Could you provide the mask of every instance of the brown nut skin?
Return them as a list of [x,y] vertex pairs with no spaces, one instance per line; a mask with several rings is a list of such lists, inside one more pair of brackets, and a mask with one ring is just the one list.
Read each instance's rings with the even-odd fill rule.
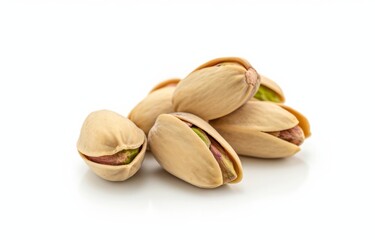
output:
[[163,114],[158,117],[148,136],[151,150],[158,162],[167,172],[195,186],[202,188],[215,188],[223,185],[223,174],[218,163],[206,144],[191,128],[189,123],[193,124],[204,131],[224,148],[232,162],[236,172],[237,178],[229,183],[235,183],[241,181],[242,177],[242,165],[237,155],[230,145],[209,124],[200,118],[192,114],[186,113],[172,113],[170,114]]
[[245,59],[233,57],[222,58],[214,59],[200,66],[191,73],[178,84],[173,95],[172,101],[173,107],[176,112],[190,112],[200,117],[205,120],[215,119],[226,115],[236,110],[252,97],[258,89],[260,82],[260,76],[256,71]]
[[170,113],[174,111],[172,105],[172,98],[176,85],[179,83],[180,79],[174,78],[162,82],[156,85],[145,98],[134,107],[129,114],[128,117],[131,120],[140,128],[144,131],[147,137],[149,131],[155,122],[157,117],[161,114],[166,113]]
[[[143,131],[128,119],[114,112],[107,110],[101,110],[89,114],[82,126],[79,138],[77,144],[77,149],[79,154],[92,171],[100,177],[106,180],[113,181],[123,181],[133,176],[140,168],[144,159],[147,146],[147,139]],[[140,148],[139,152],[131,162],[125,165],[107,165],[94,162],[88,159],[87,156],[93,157],[97,157],[113,155],[121,151],[129,149],[135,149]]]
[[[310,133],[308,122],[306,118],[304,118],[306,122],[300,125],[298,118],[293,113],[274,103],[258,101],[249,101],[239,109],[232,113],[221,118],[209,122],[228,142],[235,150],[240,155],[263,158],[282,158],[291,156],[300,151],[300,147],[293,143],[295,139],[288,141],[276,137],[280,135],[289,135],[295,133],[302,134],[295,137],[299,138],[305,138],[302,133]],[[298,131],[291,131],[287,134],[283,131],[295,128],[297,126],[304,132]],[[273,133],[278,133],[277,136]],[[301,141],[297,139],[299,143]]]
[[280,103],[278,103],[278,105],[286,110],[292,114],[298,119],[299,123],[298,125],[302,128],[303,132],[304,132],[305,138],[309,138],[311,135],[311,133],[310,124],[308,120],[304,115],[293,108],[284,104]]

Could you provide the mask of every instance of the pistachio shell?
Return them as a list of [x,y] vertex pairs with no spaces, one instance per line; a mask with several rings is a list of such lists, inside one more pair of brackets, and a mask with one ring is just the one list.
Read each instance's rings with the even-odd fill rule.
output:
[[205,68],[214,66],[218,64],[231,62],[234,63],[241,65],[246,69],[252,68],[251,64],[245,59],[237,57],[223,57],[221,58],[217,58],[207,62],[201,65],[194,70],[195,71]]
[[290,129],[298,125],[298,119],[291,113],[285,110],[281,107],[273,103],[257,101],[250,101],[233,113],[221,118],[209,122],[228,142],[235,150],[238,154],[243,155],[264,158],[280,158],[290,156],[294,154],[301,149],[296,145],[283,140],[269,134],[266,132],[272,132]]
[[173,112],[172,101],[171,102],[172,97],[175,87],[174,85],[178,83],[180,79],[171,79],[160,83],[152,89],[150,93],[140,102],[135,106],[128,116],[130,120],[131,120],[148,135],[149,131],[155,122],[156,119],[160,114]]
[[[138,171],[142,164],[147,146],[147,141],[144,133],[132,122],[128,119],[114,112],[106,110],[101,110],[89,114],[82,126],[80,136],[77,143],[77,149],[80,155],[86,163],[96,174],[104,179],[112,181],[122,181],[132,176]],[[97,157],[109,155],[113,155],[124,150],[140,148],[141,147],[140,151],[136,157],[128,164],[115,166],[96,163],[90,160],[85,156]]]
[[223,128],[218,127],[217,129],[222,135],[233,147],[239,155],[249,156],[263,158],[282,158],[294,155],[296,153],[301,149],[298,146],[288,142],[280,139],[269,134],[258,131],[253,131],[242,127],[234,127],[229,129]]
[[219,58],[208,62],[197,68],[178,84],[173,95],[172,102],[175,111],[182,112],[190,112],[206,120],[209,120],[221,117],[230,113],[237,109],[253,96],[259,87],[260,81],[260,77],[257,73],[246,60],[239,58]]
[[272,80],[262,75],[261,76],[260,75],[261,79],[260,87],[261,87],[265,88],[269,90],[275,95],[276,95],[279,100],[278,102],[282,102],[281,103],[285,102],[285,98],[284,94],[282,90],[278,84]]
[[270,132],[279,131],[291,128],[297,125],[298,121],[295,116],[274,103],[257,101],[249,101],[244,105],[240,108],[234,112],[224,117],[214,120],[210,121],[210,124],[215,128],[215,126],[223,126],[227,125],[232,126],[243,126],[248,127],[254,130],[266,132]]
[[214,188],[223,184],[223,176],[219,165],[206,144],[185,122],[189,122],[203,130],[214,139],[226,150],[232,161],[238,177],[230,183],[239,182],[242,178],[242,167],[238,156],[228,143],[206,122],[198,117],[187,113],[173,113],[171,114],[164,114],[160,115],[149,133],[149,141],[151,150],[157,160],[164,169],[173,175],[193,185],[203,188]]
[[163,81],[159,83],[151,89],[150,93],[151,93],[157,90],[167,87],[175,87],[180,81],[180,79],[178,78],[173,78],[171,79],[170,79]]
[[311,137],[310,124],[307,118],[302,114],[296,110],[290,107],[280,103],[281,104],[277,104],[286,110],[291,113],[298,119],[299,123],[298,125],[302,128],[303,132],[304,132],[305,138]]

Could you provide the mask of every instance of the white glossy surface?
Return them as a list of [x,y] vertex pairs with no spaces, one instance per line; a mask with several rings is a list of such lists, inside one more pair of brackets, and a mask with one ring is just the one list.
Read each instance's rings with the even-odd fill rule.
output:
[[[2,154],[0,158],[0,239],[128,239],[132,238],[173,239],[227,238],[236,239],[374,239],[375,194],[374,189],[375,178],[373,92],[375,53],[373,27],[375,21],[374,8],[370,1],[287,1],[280,3],[249,1],[218,1],[214,3],[195,1],[183,5],[164,0],[150,5],[145,1],[131,3],[77,0],[73,1],[0,1],[0,146]],[[140,172],[128,181],[121,183],[110,183],[95,176],[78,156],[75,146],[81,125],[88,113],[100,109],[110,109],[126,115],[137,102],[141,100],[156,83],[171,77],[183,77],[200,64],[212,58],[230,55],[245,57],[263,74],[277,81],[285,92],[288,103],[309,117],[312,127],[312,137],[305,142],[300,153],[291,158],[282,160],[264,160],[243,158],[244,178],[240,184],[226,186],[213,190],[202,190],[189,185],[164,172],[149,153]]]

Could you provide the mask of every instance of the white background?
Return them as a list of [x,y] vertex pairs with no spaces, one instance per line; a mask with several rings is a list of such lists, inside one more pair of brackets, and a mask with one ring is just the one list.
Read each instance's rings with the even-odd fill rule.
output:
[[[182,239],[213,239],[221,237],[227,239],[375,239],[375,206],[375,177],[373,97],[374,87],[375,39],[374,35],[375,9],[370,1],[256,1],[187,1],[183,4],[172,1],[59,1],[5,1],[0,1],[0,160],[0,239],[129,239],[133,238]],[[243,157],[244,179],[240,184],[224,186],[214,190],[204,190],[189,185],[164,172],[149,152],[140,172],[128,181],[120,183],[107,182],[94,175],[79,157],[75,147],[81,125],[88,113],[100,109],[110,109],[126,115],[147,93],[158,82],[171,77],[184,77],[197,66],[213,58],[223,56],[239,56],[248,59],[259,72],[277,81],[283,88],[289,105],[304,113],[311,121],[312,137],[303,144],[302,151],[293,157],[282,160],[262,160]]]

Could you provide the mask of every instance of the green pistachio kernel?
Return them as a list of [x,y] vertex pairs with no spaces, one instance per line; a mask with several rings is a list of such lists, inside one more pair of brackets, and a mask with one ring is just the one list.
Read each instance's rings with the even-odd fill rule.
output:
[[192,129],[202,140],[207,146],[208,147],[210,147],[211,143],[211,141],[210,141],[208,136],[207,135],[204,131],[196,127],[192,127]]
[[136,157],[139,152],[139,148],[135,149],[133,149],[125,150],[124,153],[125,159],[123,164],[128,164]]
[[269,101],[279,103],[281,102],[281,100],[277,93],[276,93],[270,89],[266,87],[261,85],[258,90],[254,97],[255,98],[262,101]]

